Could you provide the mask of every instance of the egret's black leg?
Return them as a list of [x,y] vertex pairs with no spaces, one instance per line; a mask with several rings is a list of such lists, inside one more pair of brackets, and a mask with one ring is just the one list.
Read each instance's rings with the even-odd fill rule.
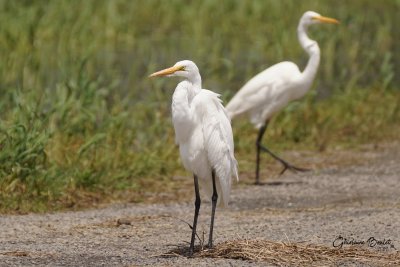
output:
[[288,169],[295,172],[298,171],[303,172],[311,170],[309,169],[297,167],[293,165],[292,165],[286,161],[281,158],[277,156],[266,147],[261,145],[260,144],[260,149],[265,152],[266,152],[271,155],[274,159],[278,160],[284,167],[282,171],[281,170],[280,175],[282,174]]
[[190,246],[189,251],[189,255],[192,256],[194,251],[194,246],[196,234],[196,231],[198,216],[201,203],[200,195],[199,190],[198,178],[195,174],[194,176],[194,180],[195,194],[195,211],[193,224],[192,229],[192,233]]
[[212,178],[213,188],[212,201],[212,205],[211,222],[210,227],[209,238],[208,247],[211,248],[213,247],[213,233],[214,221],[215,213],[218,197],[217,189],[216,188],[215,176],[215,172],[216,171],[212,170]]
[[256,144],[257,152],[256,173],[256,184],[260,184],[259,179],[259,171],[260,155],[260,151],[262,151],[266,152],[281,163],[284,167],[280,174],[282,174],[288,169],[294,171],[301,171],[299,172],[309,171],[309,169],[302,168],[292,165],[286,161],[276,155],[272,152],[266,147],[261,144],[261,141],[269,122],[267,121],[265,125],[260,128],[257,139]]
[[261,146],[261,141],[264,134],[266,130],[268,123],[268,122],[260,128],[257,138],[256,143],[257,154],[256,155],[256,180],[255,184],[258,185],[260,184],[259,177],[259,173],[260,169],[259,164],[260,166],[260,153],[262,145]]

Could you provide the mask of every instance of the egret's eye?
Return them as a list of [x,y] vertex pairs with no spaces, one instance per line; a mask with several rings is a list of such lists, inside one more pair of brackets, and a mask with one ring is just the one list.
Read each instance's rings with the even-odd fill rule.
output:
[[181,66],[180,68],[179,66],[179,71],[185,71],[185,66]]

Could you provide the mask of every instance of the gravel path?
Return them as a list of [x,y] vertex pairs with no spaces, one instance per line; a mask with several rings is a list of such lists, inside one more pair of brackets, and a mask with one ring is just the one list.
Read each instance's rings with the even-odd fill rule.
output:
[[[288,173],[278,179],[270,180],[267,185],[257,186],[241,183],[234,186],[232,201],[228,209],[217,209],[215,232],[215,244],[228,240],[242,238],[280,241],[303,242],[331,246],[333,241],[340,236],[345,238],[366,241],[370,236],[378,240],[390,239],[393,247],[379,246],[371,248],[391,251],[400,250],[400,144],[396,144],[374,151],[354,153],[355,157],[365,157],[364,164],[350,167],[325,169],[301,174]],[[184,203],[173,204],[133,205],[114,205],[104,209],[39,215],[35,214],[4,216],[0,216],[0,266],[135,266],[139,265],[164,266],[206,266],[210,265],[231,266],[265,266],[265,263],[228,259],[195,258],[191,259],[182,256],[168,257],[162,256],[180,245],[186,245],[190,238],[191,230],[184,221],[191,222],[194,210],[192,201]],[[200,212],[198,231],[201,237],[204,230],[206,238],[209,225],[210,203],[204,200]]]

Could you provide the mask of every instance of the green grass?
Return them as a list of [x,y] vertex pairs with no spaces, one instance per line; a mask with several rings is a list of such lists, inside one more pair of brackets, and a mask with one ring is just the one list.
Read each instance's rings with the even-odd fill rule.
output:
[[[304,11],[313,10],[342,21],[339,26],[319,25],[310,29],[310,35],[319,42],[322,52],[321,65],[312,91],[301,101],[293,103],[273,121],[267,133],[268,141],[274,150],[295,149],[323,150],[338,146],[355,146],[359,144],[398,139],[400,115],[400,76],[394,74],[400,72],[399,30],[395,29],[400,1],[378,1],[368,0],[337,4],[337,1],[233,1],[184,1],[73,0],[67,1],[22,1],[0,1],[0,212],[20,212],[54,210],[87,206],[115,200],[130,201],[145,201],[147,191],[158,192],[177,186],[171,178],[174,174],[183,173],[170,120],[170,99],[177,80],[168,79],[149,80],[147,75],[183,59],[193,59],[200,68],[205,87],[221,93],[226,101],[251,77],[268,66],[283,60],[291,60],[303,67],[308,58],[297,42],[296,31],[298,20]],[[239,163],[253,158],[255,131],[245,119],[234,122],[235,138]]]

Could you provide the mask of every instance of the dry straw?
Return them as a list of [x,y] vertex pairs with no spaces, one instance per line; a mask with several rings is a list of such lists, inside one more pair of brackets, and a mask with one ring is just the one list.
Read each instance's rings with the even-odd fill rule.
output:
[[398,251],[391,253],[378,252],[358,247],[350,247],[343,249],[339,249],[321,246],[299,243],[292,243],[276,242],[265,240],[236,240],[223,242],[211,250],[204,250],[199,252],[198,256],[204,257],[223,258],[239,259],[255,261],[264,261],[278,265],[291,265],[295,266],[302,265],[319,264],[317,265],[337,263],[346,260],[351,260],[369,263],[379,263],[396,266],[400,265],[400,254]]
[[[352,246],[341,249],[317,245],[301,243],[281,242],[277,242],[265,240],[242,240],[225,241],[217,245],[212,249],[200,249],[195,253],[194,257],[201,257],[239,259],[249,261],[260,261],[279,266],[329,266],[347,262],[356,262],[366,264],[372,264],[380,266],[400,266],[400,251],[394,251],[380,252],[375,250]],[[181,248],[170,252],[168,256],[177,255],[186,255],[186,250]]]

